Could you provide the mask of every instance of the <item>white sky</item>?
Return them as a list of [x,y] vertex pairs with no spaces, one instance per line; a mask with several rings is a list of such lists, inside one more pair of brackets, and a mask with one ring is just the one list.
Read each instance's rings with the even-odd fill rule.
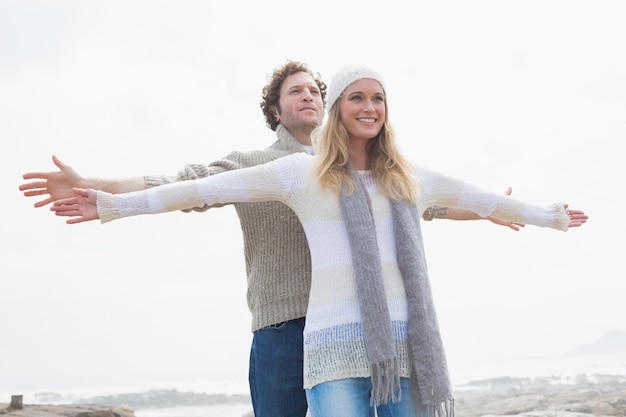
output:
[[443,221],[427,223],[424,230],[431,277],[453,377],[457,362],[489,358],[562,354],[598,338],[611,329],[626,330],[623,221],[625,171],[621,153],[626,131],[626,5],[621,1],[464,1],[430,2],[320,1],[307,4],[293,1],[62,1],[0,0],[0,181],[2,196],[0,271],[0,392],[13,392],[27,387],[42,391],[76,384],[121,386],[157,381],[232,379],[246,384],[250,335],[240,230],[232,207],[201,214],[178,213],[70,226],[18,192],[23,172],[55,169],[50,158],[54,153],[85,176],[117,177],[175,172],[189,162],[209,162],[235,149],[256,149],[272,142],[275,134],[266,128],[258,104],[267,73],[287,59],[303,59],[329,81],[336,70],[347,63],[366,63],[386,78],[392,120],[406,154],[413,160],[500,192],[511,184],[514,197],[541,204],[564,201],[590,215],[589,224],[566,233],[530,227],[516,233],[484,222],[458,223]]

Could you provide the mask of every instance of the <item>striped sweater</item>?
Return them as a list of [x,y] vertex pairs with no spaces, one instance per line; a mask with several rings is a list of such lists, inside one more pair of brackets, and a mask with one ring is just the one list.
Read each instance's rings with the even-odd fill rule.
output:
[[[254,331],[283,322],[305,317],[310,288],[310,254],[303,229],[295,214],[290,208],[279,202],[269,201],[253,203],[234,203],[243,234],[244,254],[247,282],[247,303],[252,316],[251,330]],[[145,183],[148,188],[176,182],[198,179],[228,171],[260,165],[293,153],[305,152],[302,146],[283,125],[278,125],[276,130],[277,140],[270,146],[262,150],[246,151],[235,151],[220,159],[209,164],[189,164],[175,175],[149,175],[145,177]],[[435,218],[447,218],[447,211],[446,207],[429,207],[422,215],[423,219],[429,221]],[[194,211],[203,212],[211,207],[203,203],[199,206],[182,210],[186,212]]]
[[[279,201],[290,207],[297,215],[306,234],[311,254],[311,285],[304,336],[304,387],[309,388],[323,382],[350,377],[367,377],[370,373],[363,337],[353,265],[338,198],[335,192],[321,188],[315,177],[314,157],[300,153],[287,156],[266,164],[224,173],[194,181],[186,181],[132,193],[116,195],[98,192],[98,212],[103,223],[123,217],[172,211],[199,206],[237,202]],[[492,216],[511,221],[562,230],[568,230],[569,219],[562,204],[554,204],[547,208],[523,203],[506,196],[484,191],[466,182],[443,175],[420,166],[416,166],[421,185],[417,206],[420,213],[432,205],[463,208],[485,216]],[[361,176],[371,200],[387,298],[390,311],[401,376],[408,377],[410,368],[407,339],[407,302],[402,278],[396,261],[391,209],[388,199],[383,196],[369,172],[363,171]]]

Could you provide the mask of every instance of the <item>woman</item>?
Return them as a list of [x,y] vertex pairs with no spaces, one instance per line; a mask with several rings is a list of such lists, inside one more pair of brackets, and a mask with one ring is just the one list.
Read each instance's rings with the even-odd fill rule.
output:
[[139,192],[117,195],[77,189],[78,197],[57,201],[52,209],[59,215],[72,217],[67,223],[76,223],[99,218],[104,222],[133,215],[174,211],[205,204],[277,200],[290,206],[302,222],[311,249],[312,281],[304,338],[304,382],[311,416],[317,417],[378,415],[401,416],[453,414],[454,401],[430,289],[420,230],[419,214],[432,205],[463,208],[485,216],[562,230],[583,225],[588,218],[582,211],[568,210],[566,204],[554,204],[547,208],[522,203],[412,164],[399,154],[390,124],[383,80],[377,73],[365,67],[356,66],[342,69],[332,80],[328,92],[328,120],[314,135],[315,156],[297,153],[257,167],[224,173],[213,177],[162,186]]

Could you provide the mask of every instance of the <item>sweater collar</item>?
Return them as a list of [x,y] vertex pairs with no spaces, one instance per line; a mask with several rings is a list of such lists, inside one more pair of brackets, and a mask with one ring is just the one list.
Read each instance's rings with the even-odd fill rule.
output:
[[276,129],[276,133],[278,138],[278,142],[281,148],[288,150],[292,152],[304,152],[304,148],[300,142],[294,137],[288,129],[281,124],[279,124]]

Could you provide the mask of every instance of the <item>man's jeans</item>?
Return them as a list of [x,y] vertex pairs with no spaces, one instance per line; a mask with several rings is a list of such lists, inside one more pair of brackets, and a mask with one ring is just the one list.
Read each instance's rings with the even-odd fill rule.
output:
[[305,417],[307,410],[306,396],[303,386],[303,334],[305,319],[300,318],[264,328],[254,332],[250,356],[249,375],[250,390],[255,417]]
[[401,402],[370,406],[370,399],[372,386],[371,379],[367,378],[349,378],[321,383],[306,391],[309,406],[312,417],[402,417],[416,417],[415,407],[410,390],[410,380],[406,378],[400,378],[401,390]]

